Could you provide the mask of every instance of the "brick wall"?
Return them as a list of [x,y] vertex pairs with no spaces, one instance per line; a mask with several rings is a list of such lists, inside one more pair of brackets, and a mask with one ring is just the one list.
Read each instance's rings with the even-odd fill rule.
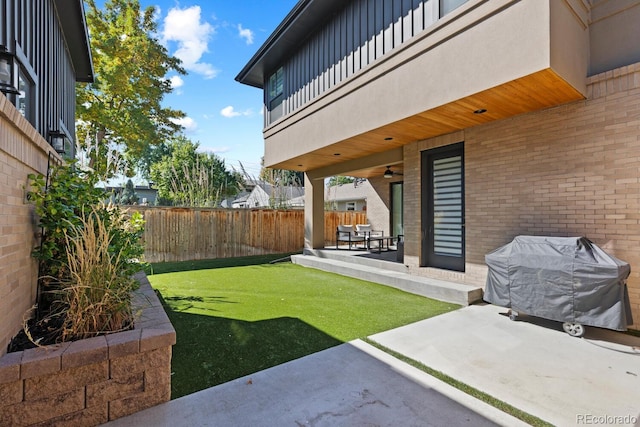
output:
[[6,354],[0,358],[0,426],[56,425],[79,426],[93,426],[128,415],[169,400],[171,391],[171,350],[176,338],[175,331],[145,276],[141,274],[138,278],[142,285],[134,295],[134,311],[137,315],[134,330],[67,343]]
[[38,243],[36,236],[37,229],[32,206],[25,202],[25,188],[28,173],[46,173],[48,154],[50,146],[20,114],[4,95],[0,93],[0,356],[5,353],[8,342],[21,329],[24,314],[35,302],[37,266],[30,253]]
[[[586,236],[611,254],[630,263],[632,272],[628,283],[636,330],[640,325],[640,64],[635,64],[588,78],[588,96],[585,100],[468,129],[462,132],[409,145],[405,149],[405,262],[418,274],[459,280],[466,283],[483,284],[486,278],[485,254],[510,241],[517,235]],[[419,267],[421,226],[420,221],[420,151],[460,141],[465,141],[466,219],[466,273],[456,273]]]

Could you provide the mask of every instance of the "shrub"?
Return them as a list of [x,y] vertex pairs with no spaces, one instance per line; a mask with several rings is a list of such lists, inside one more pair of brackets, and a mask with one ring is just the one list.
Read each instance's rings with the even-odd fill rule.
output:
[[31,189],[28,193],[28,198],[34,203],[36,212],[42,232],[41,243],[33,252],[33,256],[39,260],[39,274],[42,279],[40,285],[46,287],[52,282],[63,280],[69,275],[65,270],[66,261],[65,238],[65,231],[70,227],[79,225],[81,221],[81,215],[84,208],[97,205],[104,196],[104,192],[95,187],[97,180],[92,174],[75,167],[75,162],[67,165],[54,166],[51,170],[48,181],[45,176],[32,174],[29,175]]
[[103,204],[102,200],[105,196],[103,191],[95,187],[97,180],[91,173],[78,169],[72,164],[53,167],[49,180],[42,176],[30,175],[31,189],[28,194],[35,206],[42,232],[41,245],[32,253],[39,261],[38,299],[35,322],[30,323],[33,330],[37,330],[39,325],[46,325],[47,332],[55,325],[57,333],[55,340],[67,341],[121,330],[130,326],[132,322],[130,292],[138,285],[131,276],[145,266],[142,260],[144,248],[141,242],[144,220],[139,212],[129,214],[116,206]]
[[138,261],[130,257],[142,255],[135,248],[138,244],[136,240],[143,224],[139,213],[130,218],[126,217],[119,208],[100,206],[94,208],[82,216],[79,224],[71,226],[65,233],[69,280],[59,293],[58,307],[66,313],[62,334],[62,341],[85,338],[108,332],[114,332],[126,329],[132,324],[130,293],[138,286],[132,275],[138,268]]

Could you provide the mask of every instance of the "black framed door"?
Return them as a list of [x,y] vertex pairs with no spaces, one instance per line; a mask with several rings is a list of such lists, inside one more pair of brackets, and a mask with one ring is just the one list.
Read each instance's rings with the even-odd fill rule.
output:
[[422,235],[422,266],[427,266],[457,271],[465,271],[465,230],[464,207],[464,147],[463,142],[448,146],[422,152],[422,222],[423,226]]

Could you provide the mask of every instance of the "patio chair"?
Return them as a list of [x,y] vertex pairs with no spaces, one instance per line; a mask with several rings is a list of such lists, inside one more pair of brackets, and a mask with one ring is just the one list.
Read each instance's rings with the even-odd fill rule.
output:
[[365,242],[367,238],[363,235],[359,235],[354,229],[354,225],[338,225],[336,231],[336,248],[337,250],[340,242],[348,242],[349,250],[352,248],[352,244],[356,244],[359,242]]
[[369,237],[374,236],[381,236],[383,235],[383,231],[379,230],[373,230],[371,225],[369,224],[356,224],[356,234],[360,236],[363,236],[368,239]]
[[[371,241],[373,237],[376,241],[375,237],[381,238],[385,234],[380,230],[373,230],[371,224],[356,224],[356,234],[365,238],[367,249],[371,249]],[[378,242],[379,246],[381,243],[379,240]]]

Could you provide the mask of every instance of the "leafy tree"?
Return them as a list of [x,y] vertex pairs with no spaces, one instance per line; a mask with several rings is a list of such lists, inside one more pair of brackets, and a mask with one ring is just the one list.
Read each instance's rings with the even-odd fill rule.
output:
[[167,144],[168,152],[162,159],[151,166],[150,175],[158,190],[158,198],[163,201],[174,205],[189,206],[217,206],[222,199],[236,193],[238,186],[243,182],[240,173],[227,171],[224,161],[213,154],[198,152],[198,144],[181,135],[174,138]]
[[135,193],[135,188],[133,183],[131,179],[128,179],[121,195],[120,194],[119,203],[123,205],[132,205],[138,202],[139,198],[136,192]]
[[[88,8],[86,17],[91,39],[91,44],[95,75],[95,83],[79,84],[77,91],[78,138],[80,147],[89,153],[91,167],[107,178],[117,171],[129,168],[140,160],[150,147],[168,139],[182,128],[175,120],[185,116],[183,112],[160,106],[164,95],[171,92],[171,83],[165,76],[172,70],[185,75],[179,59],[169,55],[167,50],[155,37],[158,28],[154,17],[155,7],[149,7],[142,11],[138,0],[107,0],[102,10],[98,9],[95,0],[85,0]],[[124,165],[120,162],[108,162],[120,148],[124,153]]]
[[162,160],[163,157],[171,154],[168,142],[163,140],[151,145],[146,146],[140,157],[135,164],[135,168],[138,172],[139,175],[146,179],[150,178],[151,165]]
[[273,185],[281,185],[285,186],[290,185],[304,187],[304,172],[282,169],[264,168],[264,156],[261,160],[261,169],[259,177],[260,180],[267,182]]
[[336,175],[338,176],[332,176],[329,180],[327,185],[330,186],[340,185],[352,183],[356,180],[353,177]]

